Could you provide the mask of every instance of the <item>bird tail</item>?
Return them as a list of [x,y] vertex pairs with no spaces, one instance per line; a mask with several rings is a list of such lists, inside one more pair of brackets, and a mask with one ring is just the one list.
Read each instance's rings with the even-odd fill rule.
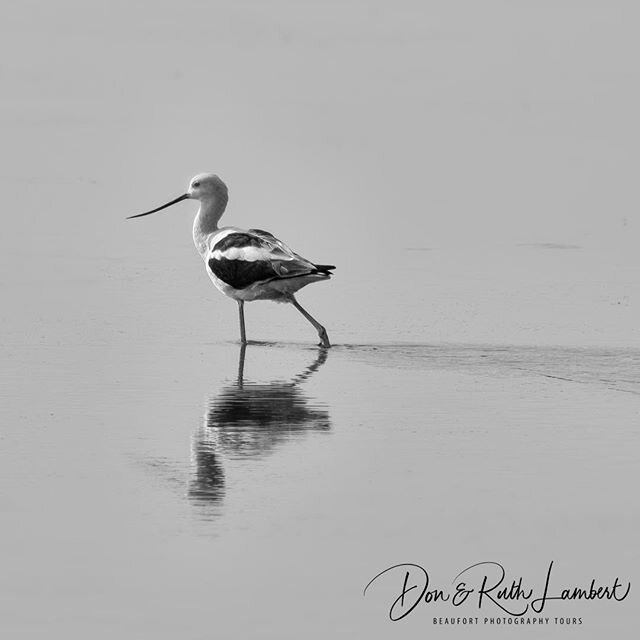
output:
[[331,275],[331,271],[335,269],[336,267],[332,265],[314,265],[318,272],[327,274]]

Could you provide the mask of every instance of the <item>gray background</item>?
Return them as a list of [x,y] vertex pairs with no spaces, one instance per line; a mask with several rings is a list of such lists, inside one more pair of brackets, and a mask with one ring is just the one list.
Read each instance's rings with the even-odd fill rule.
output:
[[[433,630],[427,609],[390,628],[384,615],[394,589],[362,599],[361,588],[384,566],[407,561],[428,565],[442,585],[471,563],[492,557],[539,584],[549,560],[556,559],[559,581],[577,584],[638,576],[637,524],[640,309],[638,188],[638,8],[625,2],[276,2],[26,2],[4,6],[0,22],[2,232],[1,237],[3,366],[0,627],[6,637],[186,637],[422,637]],[[267,423],[224,426],[210,409],[246,403],[234,385],[238,361],[236,306],[212,289],[190,240],[193,202],[143,220],[123,221],[182,193],[193,173],[214,170],[228,183],[232,200],[222,223],[269,229],[313,261],[339,265],[334,281],[301,291],[300,301],[325,324],[336,347],[318,364],[314,332],[290,307],[261,303],[247,307],[248,337],[269,342],[248,347],[246,372]],[[519,629],[523,637],[593,637],[638,629],[630,601],[623,604],[593,603],[554,608],[551,615],[582,615],[582,628]],[[495,627],[464,631],[472,637],[495,637]],[[308,366],[319,367],[303,383],[293,379]]]

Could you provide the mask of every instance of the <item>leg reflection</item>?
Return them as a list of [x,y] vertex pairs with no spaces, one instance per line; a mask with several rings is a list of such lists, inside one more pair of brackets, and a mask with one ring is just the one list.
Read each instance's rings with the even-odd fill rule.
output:
[[220,502],[225,492],[225,477],[222,465],[222,459],[244,460],[266,456],[284,443],[302,436],[310,431],[329,431],[331,426],[329,414],[324,405],[305,393],[303,385],[327,360],[328,349],[319,349],[315,360],[299,374],[288,381],[274,381],[267,383],[255,383],[245,379],[245,359],[247,345],[241,345],[239,353],[238,373],[236,382],[223,387],[215,392],[209,400],[203,423],[194,434],[192,442],[192,468],[189,497],[196,501]]

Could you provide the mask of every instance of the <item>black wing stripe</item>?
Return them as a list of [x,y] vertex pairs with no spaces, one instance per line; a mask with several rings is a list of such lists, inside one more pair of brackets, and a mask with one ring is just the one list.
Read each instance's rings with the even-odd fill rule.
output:
[[246,261],[238,259],[227,259],[223,258],[217,259],[211,259],[208,261],[208,265],[214,275],[224,282],[237,289],[243,289],[257,282],[271,279],[277,276],[270,262],[266,261]]
[[320,269],[310,270],[306,273],[299,272],[285,275],[276,272],[271,262],[267,261],[246,261],[237,259],[213,258],[208,261],[209,270],[219,279],[236,289],[243,289],[259,282],[292,278],[316,274],[326,276],[331,274]]
[[276,240],[275,236],[271,233],[267,231],[259,229],[249,229],[249,232],[264,236],[271,239]]
[[227,235],[213,246],[213,250],[222,252],[229,249],[236,248],[257,247],[261,247],[262,244],[259,238],[248,233],[235,232]]

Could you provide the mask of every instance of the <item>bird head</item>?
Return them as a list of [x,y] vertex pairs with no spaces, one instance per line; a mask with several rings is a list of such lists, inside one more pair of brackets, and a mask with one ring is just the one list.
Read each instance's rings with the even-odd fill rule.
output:
[[190,182],[187,194],[189,198],[199,200],[200,201],[220,196],[227,197],[227,188],[223,181],[216,175],[211,173],[203,173],[195,176]]

